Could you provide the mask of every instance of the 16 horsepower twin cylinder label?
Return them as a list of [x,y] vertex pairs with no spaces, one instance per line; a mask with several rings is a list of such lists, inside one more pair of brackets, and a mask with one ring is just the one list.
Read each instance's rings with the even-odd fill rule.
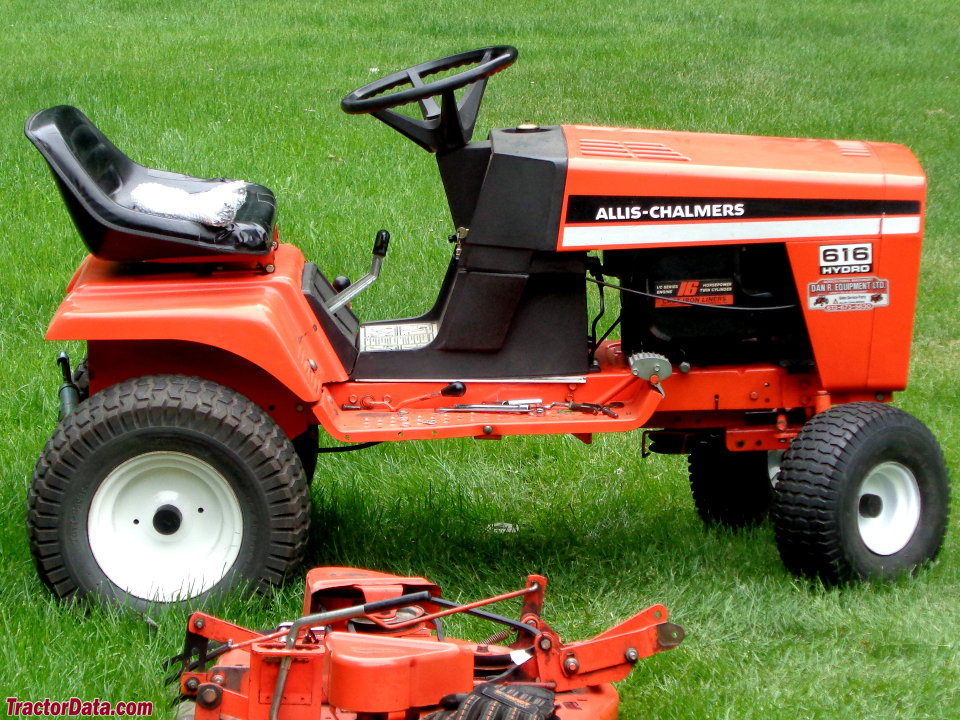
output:
[[670,307],[675,308],[688,307],[692,305],[733,305],[734,301],[733,281],[729,279],[713,279],[689,280],[660,281],[654,282],[655,307],[660,308]]

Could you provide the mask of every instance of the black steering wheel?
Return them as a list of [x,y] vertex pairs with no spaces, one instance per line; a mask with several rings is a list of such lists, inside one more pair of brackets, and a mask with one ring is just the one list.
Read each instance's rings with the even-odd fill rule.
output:
[[[348,94],[341,102],[341,109],[350,114],[370,113],[430,152],[445,152],[465,146],[472,136],[487,78],[510,65],[516,60],[518,53],[513,46],[486,47],[427,62],[383,77]],[[413,102],[420,103],[423,121],[397,113],[392,109]],[[470,66],[459,72],[431,81],[423,80],[429,76],[466,66]],[[470,86],[458,103],[453,92],[466,86]],[[438,96],[442,99],[439,104],[433,99]]]

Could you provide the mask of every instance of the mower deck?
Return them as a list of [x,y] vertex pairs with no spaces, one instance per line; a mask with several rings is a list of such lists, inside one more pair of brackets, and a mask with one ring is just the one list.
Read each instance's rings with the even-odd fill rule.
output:
[[[194,613],[189,620],[184,652],[170,661],[179,664],[179,690],[188,704],[183,715],[201,720],[414,720],[428,715],[434,720],[449,716],[432,712],[477,706],[484,714],[475,717],[501,717],[496,711],[514,708],[516,720],[611,720],[617,717],[618,696],[611,683],[623,679],[639,659],[676,646],[683,640],[683,629],[667,620],[667,609],[657,604],[591,639],[567,644],[540,616],[547,579],[532,574],[523,589],[462,605],[441,598],[439,587],[423,578],[396,576],[354,568],[317,568],[308,572],[303,617],[267,633],[257,633],[202,613]],[[462,611],[506,627],[480,643],[445,637],[441,619]],[[479,608],[513,598],[523,598],[520,619],[514,621]],[[510,645],[498,644],[514,636]]]

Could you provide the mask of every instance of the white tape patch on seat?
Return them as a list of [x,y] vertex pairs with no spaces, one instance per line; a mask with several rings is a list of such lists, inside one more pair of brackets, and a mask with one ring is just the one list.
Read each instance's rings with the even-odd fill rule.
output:
[[230,181],[203,192],[189,193],[182,189],[158,183],[142,183],[132,190],[130,195],[134,209],[148,213],[165,217],[189,220],[212,226],[225,226],[233,222],[237,212],[246,199],[246,183],[242,181]]

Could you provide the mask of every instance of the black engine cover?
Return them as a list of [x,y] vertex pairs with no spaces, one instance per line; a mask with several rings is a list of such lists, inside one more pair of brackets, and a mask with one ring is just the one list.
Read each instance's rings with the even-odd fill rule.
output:
[[[784,245],[780,244],[749,245],[607,251],[604,256],[604,272],[619,278],[625,290],[621,291],[623,348],[626,353],[645,351],[665,354],[674,364],[684,361],[701,365],[717,365],[768,362],[784,364],[809,363],[811,353],[796,288]],[[643,296],[628,290],[642,291]]]

